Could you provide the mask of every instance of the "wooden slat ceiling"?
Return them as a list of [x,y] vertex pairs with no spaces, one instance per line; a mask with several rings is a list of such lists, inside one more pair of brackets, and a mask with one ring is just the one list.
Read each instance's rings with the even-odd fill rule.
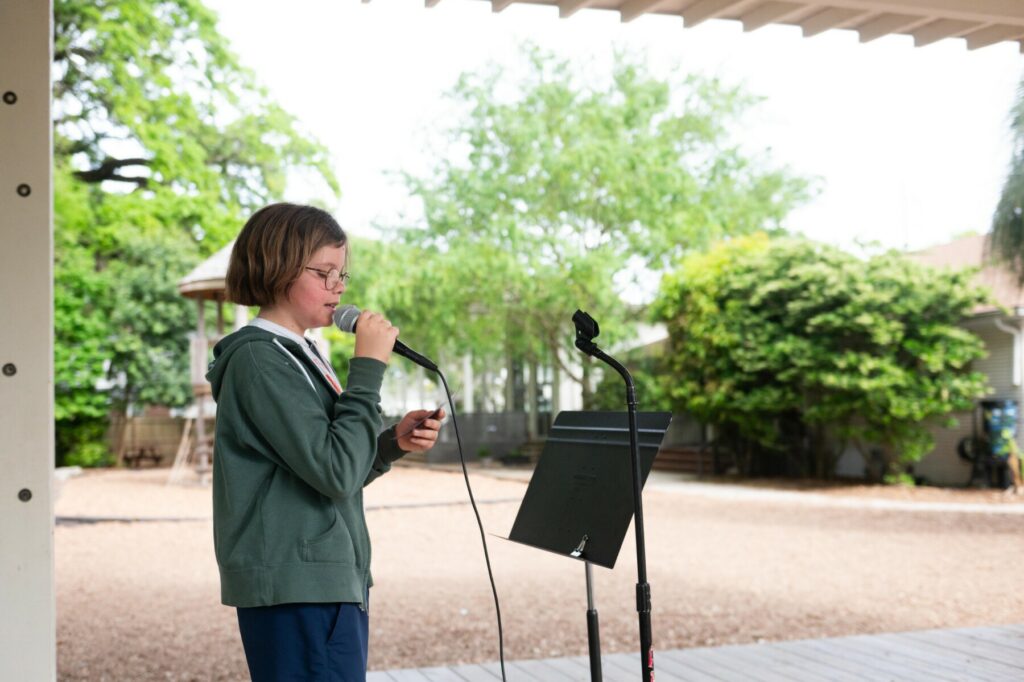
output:
[[[770,24],[800,26],[805,37],[810,37],[831,29],[847,29],[857,31],[861,42],[868,42],[892,34],[912,35],[915,46],[924,46],[945,39],[963,39],[968,49],[973,50],[1006,41],[1019,42],[1024,52],[1024,0],[484,0],[490,2],[494,11],[499,12],[514,4],[548,5],[558,7],[560,17],[567,18],[582,9],[617,11],[625,23],[646,14],[680,16],[685,27],[696,26],[710,19],[727,19],[741,22],[745,31],[752,31]],[[427,7],[438,5],[441,0],[425,0]]]

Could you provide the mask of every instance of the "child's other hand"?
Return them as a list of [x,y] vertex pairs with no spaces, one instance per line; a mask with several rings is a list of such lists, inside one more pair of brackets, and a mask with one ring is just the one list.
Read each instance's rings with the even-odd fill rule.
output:
[[423,452],[430,449],[435,445],[442,422],[446,414],[442,407],[435,411],[427,410],[414,410],[405,415],[396,428],[396,433],[401,435],[396,439],[400,449],[406,452]]
[[354,356],[373,358],[385,363],[389,361],[394,345],[399,333],[399,329],[393,326],[380,314],[364,310],[360,314],[356,323],[355,344]]

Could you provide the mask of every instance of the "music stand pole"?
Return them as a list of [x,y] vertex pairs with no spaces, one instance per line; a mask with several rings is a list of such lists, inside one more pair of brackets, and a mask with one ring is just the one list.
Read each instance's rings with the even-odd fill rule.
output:
[[590,662],[591,682],[602,682],[602,676],[600,652],[599,624],[598,613],[595,608],[594,603],[592,581],[592,565],[588,560],[585,564],[586,578],[587,600],[588,609],[587,614],[588,648]]
[[647,578],[644,527],[641,491],[641,475],[638,439],[637,414],[637,404],[634,381],[626,368],[613,358],[602,351],[592,340],[599,335],[599,325],[586,313],[578,309],[572,318],[576,327],[576,345],[579,350],[606,363],[620,374],[626,383],[626,395],[628,411],[633,492],[638,580],[636,587],[637,608],[640,634],[642,675],[643,682],[653,682],[653,653],[651,619],[651,592]]

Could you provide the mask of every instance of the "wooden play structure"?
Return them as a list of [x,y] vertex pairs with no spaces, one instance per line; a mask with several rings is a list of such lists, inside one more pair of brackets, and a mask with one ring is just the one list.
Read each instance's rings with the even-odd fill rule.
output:
[[[211,359],[210,350],[225,334],[225,280],[229,258],[233,245],[233,241],[199,265],[178,282],[178,289],[182,296],[195,300],[197,305],[197,328],[190,338],[191,383],[195,400],[187,412],[181,438],[167,483],[178,483],[183,481],[188,470],[193,469],[202,483],[208,481],[212,466],[214,405],[211,394],[211,388],[205,377],[208,365]],[[234,306],[234,329],[241,328],[245,323],[249,314],[244,306]],[[206,315],[209,301],[215,304],[216,321],[211,331]]]

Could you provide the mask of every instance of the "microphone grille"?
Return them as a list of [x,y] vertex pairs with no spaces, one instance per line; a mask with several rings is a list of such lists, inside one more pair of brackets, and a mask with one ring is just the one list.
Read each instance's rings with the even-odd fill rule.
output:
[[333,320],[335,324],[340,330],[350,333],[354,333],[357,320],[361,312],[357,306],[349,304],[336,309],[333,315]]

